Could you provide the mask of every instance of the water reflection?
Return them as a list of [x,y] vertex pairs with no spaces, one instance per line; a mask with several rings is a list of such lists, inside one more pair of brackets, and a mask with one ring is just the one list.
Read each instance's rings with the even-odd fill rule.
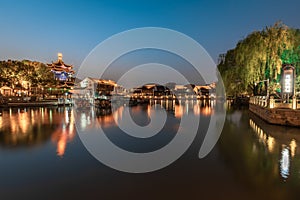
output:
[[[202,134],[206,129],[211,115],[214,114],[215,101],[185,100],[181,100],[177,101],[173,100],[162,100],[152,100],[148,103],[143,103],[136,106],[126,106],[122,105],[118,107],[113,107],[113,109],[98,109],[92,108],[84,110],[75,110],[76,119],[78,119],[77,128],[86,133],[95,133],[95,130],[101,127],[106,134],[107,137],[117,146],[126,150],[134,152],[151,152],[163,147],[173,139],[177,132],[180,125],[181,119],[183,116],[194,115],[204,117],[201,123]],[[140,127],[149,126],[150,128],[155,134],[150,137],[143,138],[142,136],[146,132],[136,133],[140,134],[141,138],[126,134],[126,130],[128,130],[133,126],[125,126],[132,123],[134,123]],[[157,126],[151,125],[151,119],[157,119],[162,117],[164,116],[165,123],[162,123],[162,126]],[[189,126],[184,130],[189,131]],[[122,123],[121,129],[118,125]]]
[[289,150],[284,144],[281,152],[280,167],[280,173],[283,178],[287,179],[289,175],[290,162],[289,151]]
[[245,185],[253,191],[259,199],[293,199],[298,198],[300,182],[300,151],[298,147],[300,139],[299,128],[273,125],[267,123],[256,116],[246,109],[236,110],[238,109],[229,109],[227,113],[225,125],[218,144],[220,154],[239,181],[241,185]]
[[62,120],[62,122],[56,129],[52,135],[52,141],[57,144],[57,149],[56,151],[58,156],[62,157],[65,153],[66,147],[67,147],[67,143],[73,140],[75,135],[75,122],[74,118],[73,109],[69,110],[65,110],[64,113],[64,120]]
[[63,156],[65,152],[67,144],[69,141],[73,140],[75,133],[75,125],[73,111],[71,108],[42,108],[12,108],[2,111],[2,115],[0,118],[0,146],[3,148],[8,148],[31,147],[44,143],[51,139],[57,147],[57,156]]
[[[267,149],[269,153],[273,153],[276,154],[279,150],[280,152],[278,163],[279,161],[280,165],[279,166],[280,170],[280,174],[282,178],[286,179],[289,177],[290,173],[289,174],[290,168],[290,162],[292,162],[297,152],[296,153],[297,147],[297,143],[295,137],[299,138],[298,134],[294,135],[295,134],[296,134],[297,129],[277,126],[267,125],[269,124],[264,124],[265,129],[261,128],[263,127],[263,122],[258,121],[258,123],[262,123],[261,127],[254,122],[255,117],[253,115],[252,117],[253,119],[249,119],[249,124],[256,134],[259,140],[259,142],[263,144]],[[272,132],[266,132],[270,130],[271,129],[269,128],[273,128]]]
[[264,129],[262,129],[258,126],[256,124],[251,118],[249,121],[249,123],[250,125],[257,135],[258,139],[259,137],[259,142],[261,142],[266,148],[267,146],[268,151],[271,153],[273,152],[275,144],[276,143],[275,138],[269,135],[262,130]]
[[[214,114],[215,100],[180,100],[176,103],[175,100],[150,100],[149,104],[139,106],[127,107],[122,105],[122,106],[112,109],[98,109],[92,108],[85,110],[81,110],[78,112],[76,112],[76,117],[79,121],[78,125],[80,129],[85,130],[91,129],[96,126],[106,128],[114,127],[118,126],[124,115],[124,112],[129,109],[132,116],[147,117],[147,119],[151,119],[151,116],[158,110],[162,107],[170,114],[180,119],[182,116],[191,114],[192,115],[197,115],[210,116]],[[141,119],[138,120],[141,121]]]
[[150,103],[151,106],[159,105],[163,106],[165,110],[173,113],[176,118],[181,118],[182,116],[191,114],[199,116],[200,114],[206,116],[210,116],[214,114],[214,108],[216,104],[215,100],[178,100],[178,103],[174,100],[151,100]]
[[[218,104],[213,102],[195,101],[181,101],[181,102],[158,100],[149,104],[131,107],[121,106],[113,110],[107,109],[96,109],[84,110],[76,116],[76,112],[70,108],[48,108],[8,109],[3,111],[0,120],[0,170],[5,173],[0,173],[1,198],[7,199],[13,195],[17,195],[18,199],[23,198],[25,190],[28,197],[38,193],[35,199],[41,199],[45,196],[43,188],[47,188],[51,199],[56,199],[62,192],[61,185],[63,184],[67,192],[63,194],[65,199],[83,198],[87,196],[92,199],[101,196],[105,198],[112,194],[118,197],[109,199],[117,199],[124,198],[124,194],[131,193],[135,196],[126,197],[127,198],[144,195],[144,188],[151,188],[153,197],[162,194],[172,195],[171,198],[192,199],[199,194],[199,190],[204,197],[215,199],[227,198],[236,199],[298,199],[300,183],[300,149],[298,148],[300,139],[299,129],[271,125],[266,123],[245,110],[229,110],[221,137],[217,145],[209,155],[203,159],[198,158],[199,149],[201,141],[197,140],[185,154],[173,164],[162,170],[152,173],[136,175],[120,173],[98,163],[86,150],[80,141],[76,137],[74,124],[75,118],[79,117],[79,128],[93,128],[93,126],[102,126],[111,130],[110,139],[125,149],[141,152],[158,149],[172,139],[174,128],[179,122],[179,118],[186,115],[201,115],[204,122],[209,122],[209,116],[217,113]],[[124,118],[124,111],[130,108],[132,116],[145,122],[160,111],[162,106],[166,109],[170,122],[165,128],[166,137],[158,137],[151,143],[133,142],[124,137],[120,137],[117,126]],[[57,160],[57,155],[64,158]],[[218,195],[211,197],[212,193]],[[112,184],[106,184],[112,180]],[[138,188],[133,192],[132,188]],[[116,189],[120,193],[115,193]],[[141,192],[136,195],[136,191]]]

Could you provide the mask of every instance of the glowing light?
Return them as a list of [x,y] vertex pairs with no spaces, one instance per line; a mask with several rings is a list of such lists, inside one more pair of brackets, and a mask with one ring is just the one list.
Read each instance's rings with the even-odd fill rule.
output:
[[271,152],[272,153],[274,149],[275,143],[275,139],[273,137],[269,136],[267,140],[267,145],[269,152]]
[[205,106],[202,110],[202,114],[206,116],[208,116],[212,115],[213,111],[212,111],[211,107],[206,106],[206,108]]
[[292,141],[290,143],[291,156],[294,157],[295,155],[297,144],[295,139],[292,139]]
[[276,142],[275,138],[269,135],[263,131],[264,130],[260,128],[260,127],[256,125],[254,121],[250,119],[249,122],[250,126],[254,131],[257,135],[260,143],[261,142],[264,146],[266,146],[269,152],[272,153],[274,150]]
[[283,91],[286,93],[291,93],[292,89],[292,81],[291,74],[286,74],[284,78],[284,84]]
[[57,56],[58,56],[58,60],[62,60],[63,54],[62,53],[58,53]]
[[280,172],[281,176],[285,179],[287,179],[289,175],[290,160],[289,157],[289,151],[287,147],[284,147],[281,152],[280,167]]
[[64,155],[66,147],[66,142],[67,138],[64,136],[62,137],[61,137],[57,144],[57,155],[62,157]]
[[183,107],[180,105],[176,105],[175,108],[175,117],[177,118],[181,118],[183,116],[184,112]]
[[194,114],[199,116],[200,114],[200,106],[197,104],[195,104],[193,108]]

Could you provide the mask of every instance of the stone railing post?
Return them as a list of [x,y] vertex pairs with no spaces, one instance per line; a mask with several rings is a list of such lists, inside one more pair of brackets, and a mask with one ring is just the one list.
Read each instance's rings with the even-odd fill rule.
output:
[[275,101],[273,96],[271,96],[270,99],[269,108],[271,108],[271,109],[275,107]]
[[297,109],[297,100],[295,95],[293,95],[292,102],[292,109]]

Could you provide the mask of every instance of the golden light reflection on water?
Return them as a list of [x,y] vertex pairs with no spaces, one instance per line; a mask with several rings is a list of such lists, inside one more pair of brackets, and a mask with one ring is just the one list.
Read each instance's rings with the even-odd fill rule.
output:
[[87,110],[80,111],[76,113],[76,119],[77,117],[79,124],[78,122],[79,127],[83,130],[86,130],[95,128],[99,128],[99,126],[106,128],[107,128],[119,125],[118,124],[122,119],[124,111],[124,107],[122,105],[112,112],[110,109],[96,109],[92,108]]
[[179,105],[175,105],[175,116],[176,118],[180,118],[184,115],[188,115],[190,112],[195,115],[199,116],[200,115],[206,116],[210,116],[214,114],[214,109],[215,101],[211,100],[206,100],[202,101],[198,100],[187,100],[184,102],[179,101]]
[[293,138],[289,145],[291,150],[291,156],[294,157],[295,155],[296,150],[297,146],[296,140],[294,139]]
[[177,118],[181,118],[183,116],[184,112],[184,107],[180,105],[175,105],[175,117]]
[[[146,114],[150,119],[155,110],[155,109],[159,109],[162,107],[167,111],[173,113],[176,118],[180,118],[185,115],[191,114],[209,116],[215,113],[213,108],[214,104],[214,101],[204,101],[196,100],[198,101],[193,100],[179,101],[179,103],[175,103],[175,100],[151,100],[150,103],[143,108],[138,106],[136,107],[134,106],[130,108],[130,111],[133,115],[138,115],[141,111],[146,113]],[[112,113],[110,109],[96,109],[92,108],[87,110],[83,110],[76,113],[77,117],[79,120],[79,125],[82,130],[86,130],[100,127],[107,128],[117,126],[122,119],[124,115],[125,109],[129,109],[128,107],[121,106],[117,108],[115,108]],[[144,109],[143,111],[140,109]]]
[[[18,108],[12,109],[4,110],[0,119],[0,128],[1,132],[0,137],[0,145],[15,147],[22,146],[30,146],[45,142],[50,138],[56,146],[56,152],[58,156],[64,156],[66,151],[68,142],[73,141],[75,134],[75,125],[74,112],[72,108]],[[122,119],[125,111],[125,106],[121,106],[113,111],[98,111],[93,109],[81,112],[79,117],[80,119],[80,127],[84,129],[94,128],[96,126],[108,127],[117,126]],[[213,108],[207,104],[201,101],[182,101],[181,104],[176,104],[174,100],[168,101],[160,100],[158,103],[168,111],[170,111],[176,118],[180,118],[184,115],[193,114],[200,115],[209,115],[213,114]],[[152,106],[148,105],[144,110],[150,119],[158,105],[155,105],[153,110]],[[131,108],[131,112],[140,112],[140,108]]]
[[52,136],[52,140],[55,144],[56,142],[57,147],[56,151],[58,156],[62,157],[65,153],[67,145],[67,143],[73,140],[75,135],[75,122],[73,110],[70,111],[70,112],[66,110],[64,113],[64,120],[62,120],[62,122],[57,128],[53,134]]
[[14,109],[10,108],[9,110],[4,110],[0,119],[0,145],[11,147],[32,146],[45,142],[52,137],[52,140],[56,146],[58,156],[63,156],[67,147],[67,143],[73,139],[75,135],[75,121],[72,109],[66,108],[24,108]]
[[254,131],[255,132],[259,142],[263,144],[267,149],[269,153],[274,154],[278,154],[276,153],[280,152],[279,157],[279,168],[280,176],[285,179],[288,179],[290,175],[290,171],[292,159],[295,157],[297,148],[297,143],[296,139],[292,138],[294,139],[287,138],[284,132],[279,132],[281,133],[277,136],[281,139],[280,140],[275,138],[265,131],[259,126],[251,119],[249,121],[250,126]]
[[251,118],[249,122],[249,123],[252,128],[257,135],[259,140],[263,145],[267,147],[268,151],[271,153],[273,153],[276,142],[275,138],[269,135],[262,130],[264,129],[261,129]]

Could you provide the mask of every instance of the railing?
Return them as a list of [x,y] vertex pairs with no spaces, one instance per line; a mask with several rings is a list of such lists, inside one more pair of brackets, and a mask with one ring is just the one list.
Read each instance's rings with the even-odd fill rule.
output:
[[266,97],[268,96],[253,96],[255,97],[250,97],[250,99],[249,103],[255,105],[257,105],[261,107],[270,108],[283,108],[296,109],[300,109],[300,99],[293,99],[289,102],[287,103],[285,102],[281,99],[276,99],[272,96],[269,98]]
[[255,97],[250,97],[249,103],[252,104],[257,105],[263,107],[268,107],[268,100],[266,96],[253,96]]

